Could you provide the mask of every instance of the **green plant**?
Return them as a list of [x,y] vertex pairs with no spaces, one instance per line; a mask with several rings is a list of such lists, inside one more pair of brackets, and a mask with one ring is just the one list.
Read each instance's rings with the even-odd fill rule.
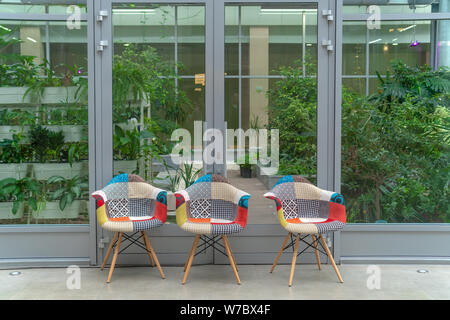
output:
[[27,110],[13,109],[15,110],[6,109],[4,109],[0,111],[0,125],[8,126],[19,125],[31,125],[35,123],[36,115],[31,112]]
[[126,130],[122,129],[119,125],[116,125],[114,131],[114,137],[113,137],[115,156],[113,157],[117,160],[137,160],[140,156],[140,133],[137,127],[132,128],[134,129]]
[[42,185],[40,182],[28,177],[22,178],[24,179],[7,178],[0,181],[0,198],[4,199],[4,200],[13,202],[12,213],[15,214],[17,213],[22,203],[28,204],[31,209],[35,211],[39,211],[42,206]]
[[178,172],[185,185],[185,188],[187,188],[193,184],[196,180],[201,172],[202,172],[202,168],[198,168],[198,169],[194,168],[194,163],[188,163],[184,162],[180,168],[178,168]]
[[23,133],[19,132],[12,135],[12,139],[5,139],[0,142],[0,163],[21,163],[29,161],[32,159],[32,151],[28,145],[23,143],[24,137]]
[[52,192],[50,196],[52,200],[59,200],[59,208],[63,211],[64,209],[72,204],[74,200],[78,199],[86,195],[88,187],[87,177],[76,176],[70,179],[66,179],[60,176],[51,176],[47,181],[48,186],[56,186],[56,189]]
[[46,162],[52,160],[59,160],[65,143],[64,138],[62,131],[54,132],[40,125],[32,127],[30,131],[30,143],[31,147],[35,150],[36,155],[39,162]]
[[[317,123],[316,119],[317,109],[317,94],[316,81],[315,77],[303,77],[302,61],[296,61],[295,65],[288,67],[281,67],[279,71],[283,78],[274,83],[274,87],[268,91],[269,103],[269,129],[279,129],[280,166],[279,174],[292,174],[313,175],[316,171],[316,155]],[[307,63],[304,68],[313,70],[313,64]]]

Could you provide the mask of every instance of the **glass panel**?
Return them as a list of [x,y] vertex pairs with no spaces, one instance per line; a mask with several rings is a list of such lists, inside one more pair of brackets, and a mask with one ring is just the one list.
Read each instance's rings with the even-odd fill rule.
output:
[[[353,223],[449,223],[448,207],[450,198],[448,192],[449,147],[448,126],[449,113],[448,108],[450,104],[448,88],[438,85],[449,81],[450,71],[446,69],[434,70],[428,66],[432,63],[437,67],[450,65],[448,21],[405,21],[399,22],[383,21],[380,30],[368,30],[370,76],[367,70],[365,76],[369,78],[368,98],[362,88],[366,78],[343,78],[343,87],[356,90],[344,90],[342,104],[342,192],[346,200],[347,214],[347,221]],[[344,63],[354,63],[353,56],[343,54]],[[376,71],[382,76],[380,80],[376,75]],[[352,37],[344,34],[344,39]],[[430,39],[437,39],[434,44]],[[345,32],[353,32],[344,28]]]
[[[113,6],[113,37],[114,41],[113,74],[114,158],[114,174],[125,173],[134,173],[139,175],[151,184],[173,192],[185,187],[180,182],[180,164],[173,162],[170,156],[174,143],[170,139],[173,131],[178,128],[187,129],[191,135],[192,147],[197,148],[194,137],[194,121],[204,122],[205,112],[205,15],[204,6],[160,5],[138,5],[118,4]],[[189,163],[198,169],[203,167],[201,163]],[[176,216],[169,214],[169,221],[174,222]],[[195,181],[196,176],[192,176],[190,180]]]
[[345,21],[343,25],[343,43],[342,48],[343,60],[342,69],[343,75],[364,75],[366,72],[366,38],[367,28],[365,22],[349,22]]
[[88,118],[87,95],[87,34],[86,23],[82,22],[79,29],[68,29],[65,22],[0,21],[0,224],[88,224],[88,134],[87,130]]
[[361,95],[365,95],[366,93],[366,79],[364,78],[343,78],[342,81],[342,85],[343,87],[351,92],[357,93]]
[[[302,4],[282,5],[267,4],[263,6],[253,5],[227,6],[225,12],[225,116],[228,129],[244,129],[247,135],[251,134],[250,128],[257,134],[263,130],[279,129],[280,165],[270,172],[260,163],[250,163],[250,157],[257,159],[261,151],[261,146],[249,146],[250,139],[246,136],[246,146],[240,146],[237,139],[228,139],[227,175],[235,185],[251,193],[249,223],[268,224],[278,223],[273,214],[275,209],[262,196],[282,175],[295,174],[306,176],[315,184],[316,164],[316,125],[317,91],[316,84],[317,62],[317,10],[314,6]],[[239,60],[239,50],[242,56]],[[255,156],[252,151],[257,151]]]
[[177,34],[178,36],[178,59],[181,65],[180,68],[179,73],[183,75],[193,75],[195,74],[204,75],[205,65],[205,10],[203,6],[177,6],[178,14]]
[[375,74],[377,71],[384,75],[390,68],[391,61],[402,61],[408,65],[430,65],[431,61],[430,31],[431,25],[430,21],[403,21],[399,22],[383,22],[380,29],[369,30],[369,36],[370,74]]

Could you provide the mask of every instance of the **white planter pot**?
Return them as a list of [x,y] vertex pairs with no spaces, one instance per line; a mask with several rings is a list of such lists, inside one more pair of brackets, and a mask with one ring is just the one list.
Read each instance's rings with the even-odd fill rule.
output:
[[41,101],[39,101],[29,93],[25,99],[23,97],[28,88],[26,87],[0,87],[0,100],[3,105],[31,104],[58,104],[62,103],[66,101],[73,102],[75,101],[74,97],[77,87],[51,87],[45,88],[42,97]]
[[[77,142],[81,141],[83,137],[87,137],[87,126],[79,125],[66,125],[62,126],[52,125],[46,125],[42,127],[48,128],[51,131],[55,132],[62,131],[64,135],[66,142]],[[0,141],[6,139],[12,139],[13,133],[23,132],[25,136],[23,142],[26,143],[30,141],[29,136],[30,126],[0,126]]]
[[137,166],[138,160],[117,160],[115,161],[114,162],[114,176],[119,174],[122,173],[132,173],[136,170]]
[[33,163],[33,169],[34,175],[37,180],[46,180],[53,176],[60,176],[66,179],[70,179],[76,176],[83,176],[88,175],[88,162],[87,161],[83,162],[79,162],[73,163],[72,168],[69,163]]
[[22,163],[24,164],[0,164],[0,180],[2,180],[8,178],[22,179],[22,178],[26,177],[27,173],[32,171],[31,165],[26,163]]
[[0,202],[0,220],[11,219],[19,219],[23,217],[24,209],[24,205],[25,204],[21,203],[18,210],[16,214],[13,214],[12,211],[13,206],[13,202]]
[[47,125],[43,127],[45,127],[54,132],[62,131],[64,135],[65,141],[66,142],[78,142],[82,140],[84,138],[82,137],[87,138],[87,126],[79,125],[67,125],[61,126],[51,125]]
[[47,202],[45,209],[38,213],[34,212],[32,215],[34,219],[74,219],[78,218],[81,211],[85,205],[86,200],[75,200],[72,204],[67,206],[62,212],[59,207],[59,202]]

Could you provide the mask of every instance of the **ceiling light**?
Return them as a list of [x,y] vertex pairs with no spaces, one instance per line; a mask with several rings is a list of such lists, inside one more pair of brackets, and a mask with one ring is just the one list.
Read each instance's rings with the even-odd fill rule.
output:
[[416,27],[416,25],[411,25],[411,26],[404,28],[399,29],[399,32],[403,32],[412,28]]
[[311,13],[315,14],[317,13],[317,9],[277,9],[273,8],[271,9],[267,8],[263,9],[264,8],[260,9],[260,11],[261,14],[294,14]]
[[8,274],[11,276],[18,276],[22,274],[20,271],[13,271]]
[[11,29],[8,28],[1,25],[0,24],[0,28],[9,32],[11,32]]
[[369,44],[372,44],[378,42],[382,40],[381,38],[374,40],[369,42]]
[[153,14],[155,13],[155,9],[113,9],[113,14],[128,15],[147,14]]
[[34,43],[38,42],[34,39],[30,37],[27,37],[28,40]]

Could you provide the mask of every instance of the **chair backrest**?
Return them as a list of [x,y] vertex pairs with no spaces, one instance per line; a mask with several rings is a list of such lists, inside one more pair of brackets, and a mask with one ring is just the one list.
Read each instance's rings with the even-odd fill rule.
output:
[[220,219],[234,221],[239,214],[239,208],[247,210],[248,204],[249,194],[232,186],[226,177],[215,174],[208,174],[197,179],[194,184],[184,190],[178,191],[174,194],[177,199],[177,208],[184,204],[186,205],[186,218],[200,221],[203,219]]
[[92,194],[97,202],[97,209],[105,205],[105,211],[109,221],[121,221],[121,219],[132,217],[156,217],[164,223],[167,217],[167,192],[161,189],[155,187],[147,183],[144,179],[137,175],[131,174],[120,174],[112,179],[102,190],[97,191]]
[[271,191],[263,195],[267,198],[275,200],[280,221],[283,223],[292,219],[300,218],[312,218],[335,219],[345,223],[345,208],[343,196],[337,193],[321,189],[315,186],[305,178],[301,176],[294,176],[291,175],[280,178]]

